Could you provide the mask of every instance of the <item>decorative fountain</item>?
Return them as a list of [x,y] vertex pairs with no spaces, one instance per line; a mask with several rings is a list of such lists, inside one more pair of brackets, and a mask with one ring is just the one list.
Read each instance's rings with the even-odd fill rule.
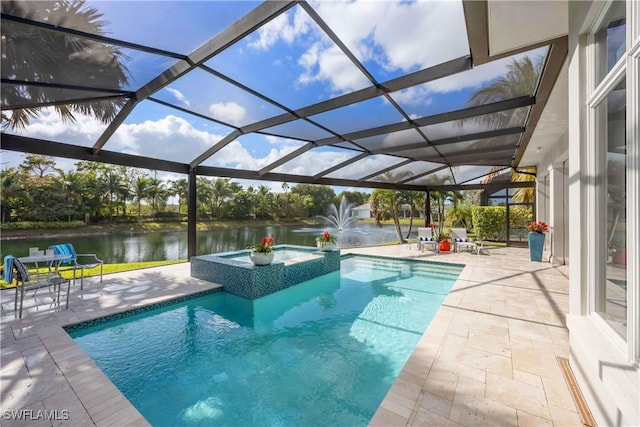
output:
[[347,203],[347,202],[344,196],[341,199],[339,208],[332,204],[330,206],[330,213],[328,216],[324,216],[320,215],[319,217],[327,221],[338,229],[338,231],[342,231],[350,224],[358,220],[358,218],[351,216],[351,211],[353,207],[353,203]]

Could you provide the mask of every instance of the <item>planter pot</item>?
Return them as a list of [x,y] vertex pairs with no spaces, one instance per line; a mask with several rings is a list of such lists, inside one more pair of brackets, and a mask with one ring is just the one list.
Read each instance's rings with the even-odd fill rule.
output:
[[612,254],[612,260],[613,264],[618,265],[627,265],[627,261],[626,250],[622,249],[624,250],[614,250]]
[[257,266],[262,266],[271,264],[273,260],[274,256],[274,252],[272,251],[267,253],[255,252],[251,252],[250,254],[250,258],[253,264]]
[[322,251],[333,251],[335,248],[336,250],[336,243],[334,242],[317,242],[317,248]]
[[530,232],[528,235],[528,244],[530,252],[530,261],[542,261],[542,255],[544,247],[545,235],[544,233]]
[[442,251],[450,251],[451,247],[451,243],[448,241],[440,241],[439,244],[439,250]]

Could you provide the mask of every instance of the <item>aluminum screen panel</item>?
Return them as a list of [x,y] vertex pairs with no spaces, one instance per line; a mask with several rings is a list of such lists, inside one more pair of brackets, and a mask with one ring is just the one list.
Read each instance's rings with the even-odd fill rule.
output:
[[246,38],[228,48],[205,63],[212,68],[288,107],[294,109],[329,99],[333,96],[372,86],[365,76],[315,23],[300,6],[295,6],[260,28]]
[[376,182],[390,182],[397,183],[411,180],[411,177],[424,174],[430,171],[432,171],[443,166],[440,164],[421,161],[417,161],[401,166],[390,171],[371,178],[370,180]]
[[469,54],[469,49],[463,11],[461,2],[454,1],[438,2],[395,2],[387,1],[365,2],[357,1],[345,2],[320,1],[312,3],[314,8],[320,16],[357,58],[371,73],[380,82],[457,58]]
[[331,147],[318,147],[306,152],[273,170],[273,172],[300,175],[315,175],[325,170],[355,157],[359,152]]
[[274,162],[282,157],[303,146],[306,143],[296,140],[256,134],[247,134],[239,137],[231,142],[204,162],[203,166],[212,166],[241,169],[252,171],[257,171],[266,166]]
[[151,101],[142,101],[127,119],[117,130],[104,147],[106,150],[160,159],[169,159],[184,163],[190,162],[195,157],[194,153],[199,153],[209,148],[224,137],[231,129],[207,120],[198,118]]
[[329,137],[333,135],[320,127],[301,119],[300,119],[279,125],[263,129],[262,132],[283,136],[295,139],[308,140],[312,141],[315,140]]
[[339,108],[309,117],[313,120],[331,129],[338,134],[343,134],[382,125],[390,124],[400,122],[403,118],[399,112],[383,97],[380,97]]
[[194,69],[172,84],[167,86],[155,94],[153,97],[168,102],[222,122],[231,126],[241,126],[284,113],[284,111],[236,87],[200,69]]
[[544,63],[548,50],[547,46],[529,52],[498,60],[475,67],[471,70],[459,73],[393,93],[391,97],[410,115],[416,117],[423,117],[458,110],[470,105],[476,105],[472,100],[472,95],[489,86],[500,79],[509,80],[514,61],[529,58],[532,63],[528,84],[515,86],[502,93],[487,93],[488,98],[483,102],[512,99],[525,95],[533,95],[538,85],[540,74],[539,69]]
[[[566,40],[497,59],[486,53],[482,42],[467,44],[467,27],[473,35],[486,24],[484,16],[461,2],[354,2],[172,2],[88,2],[77,10],[46,9],[43,2],[4,2],[2,24],[3,43],[2,84],[3,123],[16,138],[4,138],[10,151],[52,152],[42,144],[57,142],[92,147],[94,159],[148,168],[149,158],[164,160],[159,167],[184,174],[185,164],[226,168],[223,175],[233,178],[279,179],[288,174],[302,182],[318,181],[330,185],[391,188],[381,180],[392,178],[399,188],[473,180],[490,166],[518,165],[566,55]],[[57,146],[62,157],[89,156],[85,151]],[[75,113],[75,121],[66,121],[53,111],[68,107]],[[214,169],[199,168],[197,173],[214,174]],[[17,109],[41,105],[39,112]],[[109,150],[134,156],[112,156]]]
[[329,178],[346,179],[353,179],[357,180],[369,175],[373,172],[378,171],[382,171],[388,167],[402,163],[403,159],[396,157],[380,155],[374,155],[358,161],[328,175]]

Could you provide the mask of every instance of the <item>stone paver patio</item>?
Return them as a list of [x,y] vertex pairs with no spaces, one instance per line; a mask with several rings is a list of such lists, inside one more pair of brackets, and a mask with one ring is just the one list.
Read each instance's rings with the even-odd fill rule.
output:
[[[346,252],[461,263],[466,266],[412,355],[371,421],[372,426],[438,425],[579,426],[581,422],[556,357],[568,358],[568,332],[565,325],[565,314],[568,310],[568,282],[563,269],[529,261],[527,248],[491,248],[478,255],[467,253],[436,254],[417,251],[413,244],[347,250]],[[146,421],[64,331],[63,326],[210,289],[218,285],[189,277],[189,263],[107,275],[102,285],[96,278],[87,279],[84,291],[73,287],[68,311],[52,305],[45,289],[36,300],[26,298],[23,319],[14,319],[12,290],[1,291],[0,358],[2,426],[49,426],[53,425],[92,426],[149,425]],[[21,411],[16,414],[35,416],[51,410],[57,420],[15,420],[10,411]]]

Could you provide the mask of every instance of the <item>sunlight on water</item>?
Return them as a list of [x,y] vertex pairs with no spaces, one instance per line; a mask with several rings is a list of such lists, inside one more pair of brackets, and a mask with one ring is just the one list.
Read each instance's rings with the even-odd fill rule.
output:
[[253,301],[246,300],[222,292],[70,333],[77,342],[153,426],[365,426],[371,418],[462,269],[457,266],[361,257],[347,257],[341,261],[341,270]]

